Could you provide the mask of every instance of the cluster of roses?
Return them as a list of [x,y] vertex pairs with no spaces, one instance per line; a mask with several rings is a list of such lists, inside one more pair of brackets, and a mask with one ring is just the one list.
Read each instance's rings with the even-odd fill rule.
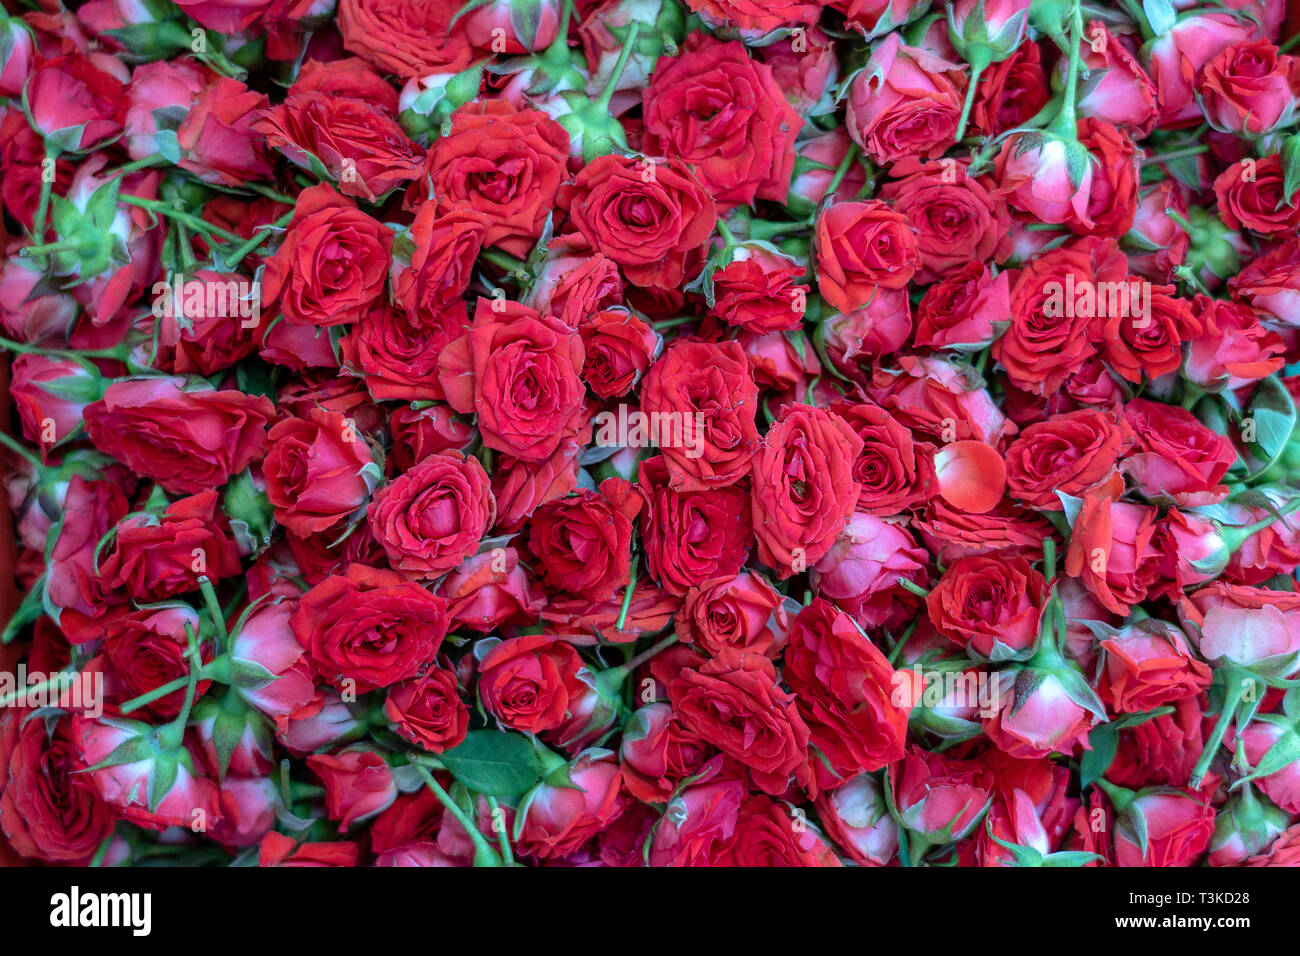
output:
[[[21,604],[3,632],[5,664],[36,682],[0,692],[0,829],[18,855],[48,862],[306,865],[1283,865],[1300,863],[1300,541],[1296,404],[1300,350],[1300,60],[1285,51],[1282,0],[1092,5],[1063,0],[266,0],[41,0],[0,18],[0,313],[17,421],[5,489],[16,517]],[[667,428],[606,438],[597,422],[630,412]]]

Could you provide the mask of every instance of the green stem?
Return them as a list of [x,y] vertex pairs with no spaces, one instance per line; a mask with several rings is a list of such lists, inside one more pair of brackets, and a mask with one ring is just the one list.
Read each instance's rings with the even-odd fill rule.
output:
[[1300,33],[1297,33],[1278,47],[1278,52],[1284,54],[1288,52],[1298,44],[1300,44]]
[[159,699],[163,698],[188,685],[189,677],[177,678],[146,693],[131,699],[119,706],[120,711],[124,714],[128,714]]
[[677,634],[672,634],[656,643],[650,648],[637,655],[621,667],[629,673],[633,672],[637,668],[677,641]]
[[835,193],[842,183],[857,156],[856,146],[850,142],[847,147],[845,155],[839,163],[823,197],[832,201]]
[[142,208],[184,224],[208,237],[216,237],[224,239],[228,242],[241,243],[245,241],[243,237],[223,228],[207,222],[194,215],[175,208],[167,203],[123,194],[119,196],[119,201]]
[[660,331],[695,322],[700,321],[700,318],[695,316],[682,316],[653,323],[653,328]]
[[624,41],[617,60],[604,89],[598,98],[592,103],[592,112],[607,113],[617,85],[634,49],[640,26],[638,21],[633,20],[629,26],[628,33]]
[[5,432],[0,431],[0,443],[16,454],[25,459],[37,469],[44,469],[44,463],[39,456]]
[[620,611],[615,626],[617,631],[622,631],[625,625],[631,602],[635,591],[638,578],[640,555],[636,554],[632,558],[629,583],[625,589]]
[[971,51],[970,65],[971,69],[967,91],[954,140],[958,143],[963,139],[978,86],[978,82],[982,73],[992,61],[991,54],[986,47],[980,46]]
[[261,226],[253,236],[233,250],[231,254],[225,258],[226,267],[232,270],[248,255],[258,248],[275,234],[277,230],[285,228],[293,218],[293,211],[284,214],[273,223]]
[[0,697],[0,708],[6,708],[18,701],[61,683],[65,676],[78,673],[74,670],[60,672],[35,683],[29,684]]
[[1136,797],[1136,793],[1126,788],[1118,786],[1102,778],[1098,778],[1094,784],[1105,792],[1115,810],[1121,813],[1125,812],[1132,804]]
[[504,822],[504,817],[500,810],[497,799],[492,794],[485,794],[486,798],[493,815],[494,827],[501,827],[497,832],[502,861],[504,866],[515,866],[515,861]]
[[85,240],[78,238],[72,237],[45,244],[26,247],[19,250],[20,256],[26,258],[32,258],[68,251],[77,252],[85,246]]
[[296,205],[296,199],[262,184],[253,182],[249,182],[245,184],[245,188],[272,200],[292,206]]
[[1157,154],[1143,160],[1140,166],[1145,167],[1207,152],[1209,149],[1209,145],[1195,145],[1165,153]]
[[1270,515],[1263,519],[1247,526],[1231,527],[1222,528],[1222,534],[1228,547],[1229,554],[1235,553],[1250,537],[1292,514],[1300,508],[1300,495],[1290,501],[1275,515]]
[[148,157],[125,164],[111,171],[111,175],[122,177],[133,172],[155,166],[162,165],[167,162],[161,154],[154,154]]
[[920,597],[928,597],[929,590],[904,577],[899,577],[897,583],[904,589]]
[[1082,58],[1081,46],[1084,34],[1079,0],[1073,0],[1071,12],[1070,51],[1066,85],[1062,100],[1061,111],[1053,125],[1057,134],[1064,138],[1077,139],[1077,121],[1076,106],[1078,79]]
[[1197,789],[1204,778],[1213,759],[1222,743],[1228,724],[1231,722],[1244,693],[1246,680],[1250,679],[1244,672],[1236,668],[1228,668],[1223,672],[1224,688],[1224,698],[1219,717],[1212,733],[1205,741],[1203,750],[1189,777],[1188,785],[1189,789]]
[[482,250],[480,254],[481,258],[510,272],[519,273],[524,272],[526,264],[521,260],[500,250],[492,248]]
[[460,824],[475,847],[474,866],[502,866],[501,859],[488,843],[478,828],[437,781],[426,767],[415,763],[418,772],[425,783],[435,794],[444,807]]
[[209,578],[205,576],[199,576],[199,584],[206,608],[220,637],[220,650],[224,651],[229,643],[229,634],[224,615],[217,596],[214,586]]

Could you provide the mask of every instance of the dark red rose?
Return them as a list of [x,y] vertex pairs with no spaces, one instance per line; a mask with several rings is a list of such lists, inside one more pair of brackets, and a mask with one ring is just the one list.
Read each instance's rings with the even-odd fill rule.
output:
[[1036,645],[1047,597],[1047,584],[1042,575],[1033,569],[1024,557],[966,556],[950,564],[925,600],[929,617],[940,634],[962,647],[970,649],[985,659],[1000,661],[1023,658]]
[[693,644],[712,656],[717,656],[724,647],[775,657],[784,641],[789,622],[785,599],[760,574],[743,570],[733,576],[722,576],[704,582],[686,592],[680,613],[675,620],[678,637],[684,643]]
[[608,599],[614,590],[625,587],[630,579],[630,547],[633,520],[642,505],[631,484],[620,478],[610,478],[601,484],[599,492],[580,490],[577,494],[542,505],[534,514],[530,524],[528,547],[536,559],[541,576],[550,587],[596,600]]
[[272,428],[268,436],[270,449],[262,468],[268,498],[275,510],[276,520],[294,534],[303,537],[336,529],[341,531],[350,520],[358,518],[379,478],[379,470],[369,446],[354,421],[337,412],[317,407],[308,410],[306,418],[284,418]]
[[507,727],[526,733],[540,733],[560,729],[580,709],[579,702],[595,691],[583,678],[586,667],[571,644],[542,634],[514,638],[495,644],[478,663],[478,693],[485,709]]
[[86,407],[86,430],[96,447],[124,463],[135,472],[156,481],[171,494],[194,494],[219,486],[265,454],[266,428],[275,409],[267,398],[232,390],[185,390],[183,378],[153,378],[120,381],[108,387],[103,399]]
[[298,643],[308,651],[321,678],[336,688],[351,688],[360,693],[408,680],[434,661],[448,627],[446,601],[393,572],[352,564],[343,575],[331,576],[304,594],[289,622]]
[[862,441],[862,447],[853,465],[853,477],[859,486],[857,510],[880,516],[896,515],[926,499],[934,482],[933,465],[933,447],[927,444],[914,442],[911,431],[878,405],[868,403],[856,404],[837,402],[830,409],[846,422]]
[[1128,422],[1115,411],[1086,408],[1029,425],[1009,446],[1006,455],[1008,494],[1032,508],[1059,512],[1064,507],[1056,491],[1077,497],[1087,489],[1103,484],[1118,493],[1123,489],[1117,478],[1116,463],[1132,446],[1134,437]]
[[1289,205],[1283,192],[1284,176],[1280,155],[1274,154],[1261,159],[1230,163],[1213,182],[1220,217],[1229,228],[1236,229],[1245,228],[1264,235],[1294,235],[1300,227],[1300,206]]
[[585,351],[584,379],[594,394],[602,398],[620,397],[632,390],[645,374],[662,347],[662,339],[652,326],[626,308],[615,306],[597,311],[582,319],[578,327]]
[[198,578],[204,576],[214,582],[240,573],[239,552],[224,514],[218,510],[218,497],[216,491],[208,491],[172,502],[161,515],[132,515],[119,523],[111,540],[100,556],[99,574],[111,588],[124,588],[136,602],[150,603],[176,594],[199,589]]
[[301,192],[285,238],[277,252],[267,260],[263,281],[263,307],[277,306],[290,325],[331,326],[356,322],[364,316],[382,295],[389,270],[393,231],[359,210],[355,202],[341,195],[325,184]]
[[771,67],[752,58],[741,42],[722,43],[705,34],[693,33],[678,56],[661,61],[644,92],[645,147],[648,154],[678,157],[694,167],[699,178],[722,209],[763,199],[783,203],[787,194],[794,161],[794,142],[803,124],[774,79]]
[[637,490],[646,502],[640,520],[643,544],[650,575],[670,594],[682,595],[690,588],[716,577],[735,575],[749,554],[753,536],[749,495],[742,487],[732,486],[710,490],[673,490],[664,458],[660,456],[639,462]]
[[378,490],[366,517],[373,534],[387,554],[392,567],[411,577],[431,579],[442,575],[476,552],[480,541],[496,519],[496,508],[488,477],[479,460],[451,451],[430,455]]
[[468,734],[469,710],[461,699],[455,672],[441,668],[433,668],[423,676],[388,689],[383,712],[398,734],[426,751],[438,753],[459,745]]
[[458,7],[454,0],[339,0],[338,27],[345,48],[367,60],[382,72],[406,78],[436,73],[456,73],[468,66],[475,55],[464,34],[464,20],[457,18]]
[[[140,610],[109,617],[105,626],[103,646],[123,699],[147,693],[170,682],[188,675],[191,665],[188,655],[189,638],[187,631],[198,635],[200,623],[198,614],[187,605],[167,604],[154,609]],[[164,721],[174,718],[180,712],[186,693],[184,687],[141,707],[144,713]],[[211,681],[199,680],[196,686],[196,696],[202,696]]]

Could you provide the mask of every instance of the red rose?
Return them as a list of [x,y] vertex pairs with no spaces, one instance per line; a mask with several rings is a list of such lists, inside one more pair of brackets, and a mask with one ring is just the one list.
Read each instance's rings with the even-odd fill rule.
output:
[[913,748],[893,775],[894,803],[903,824],[925,843],[950,843],[970,835],[982,821],[984,811],[989,807],[995,782],[989,769],[980,762],[955,759]]
[[[1099,20],[1089,20],[1084,29],[1089,41],[1081,50],[1083,66],[1090,73],[1090,81],[1082,88],[1078,106],[1079,115],[1103,121],[1128,130],[1136,137],[1145,137],[1157,120],[1156,100],[1157,90],[1147,73],[1121,41]],[[1068,57],[1059,57],[1056,74],[1063,78],[1068,65]]]
[[817,830],[809,826],[786,806],[756,793],[747,799],[741,808],[734,833],[715,857],[712,865],[722,867],[761,867],[816,866],[837,867],[843,865],[829,845]]
[[[553,211],[558,188],[565,177],[570,135],[545,113],[532,109],[516,110],[505,101],[491,99],[467,104],[452,114],[450,134],[438,137],[429,152],[426,171],[439,212],[462,209],[479,214],[486,223],[485,246],[496,246],[513,255],[526,256],[541,233],[547,218]],[[426,189],[421,183],[411,188]]]
[[712,29],[730,28],[741,31],[746,38],[760,38],[782,27],[797,24],[815,25],[822,9],[822,4],[800,0],[778,0],[760,3],[755,0],[687,0],[687,5]]
[[445,600],[392,572],[352,564],[344,574],[329,577],[304,594],[289,623],[298,642],[310,654],[321,678],[336,688],[351,687],[360,693],[408,680],[434,661],[448,626]]
[[[465,317],[462,296],[471,281],[476,260],[485,242],[487,223],[481,214],[472,209],[457,207],[445,212],[431,202],[421,206],[405,236],[409,243],[401,243],[392,271],[393,301],[403,308],[410,322],[431,325],[450,325],[447,315]],[[457,325],[448,329],[448,338],[453,338],[461,331]]]
[[1233,43],[1220,51],[1205,63],[1202,72],[1195,76],[1197,90],[1208,121],[1215,129],[1245,137],[1261,136],[1292,124],[1300,105],[1300,60],[1293,56],[1280,54],[1278,47],[1262,37]]
[[643,545],[650,575],[672,595],[680,595],[712,578],[733,575],[741,568],[749,554],[752,538],[750,499],[744,488],[732,486],[710,490],[673,490],[664,458],[660,456],[639,462],[637,490],[645,501],[640,520]]
[[1284,347],[1281,335],[1261,325],[1258,314],[1250,307],[1239,303],[1197,295],[1193,305],[1197,321],[1203,330],[1191,341],[1185,361],[1185,373],[1190,381],[1207,391],[1234,390],[1268,376],[1282,367]]
[[[1194,97],[1196,81],[1201,72],[1219,53],[1236,44],[1253,39],[1259,26],[1236,16],[1234,11],[1205,10],[1180,18],[1151,42],[1143,51],[1148,71],[1157,88],[1160,113],[1160,125],[1165,127],[1182,126],[1201,121],[1203,114]],[[1268,98],[1259,98],[1259,105],[1265,106]]]
[[769,66],[751,58],[745,46],[739,42],[724,43],[702,34],[692,34],[681,54],[661,61],[643,94],[646,152],[678,158],[695,167],[698,177],[722,209],[753,202],[756,198],[782,202],[787,194],[794,161],[793,145],[803,122],[786,100]]
[[1229,489],[1219,483],[1238,457],[1229,439],[1204,426],[1186,409],[1144,399],[1134,399],[1124,409],[1125,417],[1137,440],[1123,462],[1123,470],[1134,482],[1139,493],[1153,501],[1171,501],[1183,506],[1213,504],[1226,496]]
[[997,662],[1023,658],[1037,643],[1043,611],[1047,601],[1047,584],[1040,573],[1032,569],[1025,557],[966,556],[952,563],[926,598],[928,615],[938,632],[960,646],[975,651],[980,657]]
[[254,134],[251,127],[256,116],[267,106],[266,94],[250,90],[242,82],[226,77],[220,77],[203,89],[187,107],[187,111],[176,132],[181,155],[178,165],[205,182],[237,187],[248,181],[270,178],[273,171],[265,156],[261,138]]
[[398,734],[428,752],[438,753],[455,747],[464,741],[468,731],[469,711],[460,696],[455,672],[441,668],[432,668],[425,675],[390,688],[385,699],[384,713]]
[[568,766],[569,784],[542,783],[532,792],[524,824],[520,830],[516,845],[520,853],[541,860],[561,858],[575,852],[586,842],[609,827],[627,808],[630,802],[623,792],[622,774],[617,763],[585,753]]
[[307,418],[284,418],[272,428],[267,438],[271,447],[262,467],[268,499],[275,509],[276,520],[294,534],[304,537],[342,527],[359,515],[379,477],[371,450],[354,421],[337,412],[318,407],[307,410]]
[[356,322],[364,316],[382,295],[389,268],[393,238],[392,231],[361,211],[354,201],[338,194],[326,184],[305,189],[299,196],[289,228],[278,251],[267,260],[263,281],[263,307],[277,305],[290,325],[333,326]]
[[648,861],[652,867],[677,866],[708,866],[734,832],[738,818],[740,805],[746,797],[746,789],[742,781],[726,779],[692,785],[674,797],[654,833]]
[[857,510],[880,516],[896,515],[926,499],[934,481],[931,446],[914,442],[912,432],[877,404],[836,402],[830,409],[846,422],[862,441],[862,447],[853,465],[853,478],[859,485]]
[[[1280,155],[1273,154],[1256,161],[1230,163],[1213,182],[1220,217],[1230,229],[1245,228],[1264,235],[1294,235],[1300,228],[1300,207],[1289,206],[1284,191],[1284,176]],[[1300,82],[1300,66],[1296,74]]]
[[57,454],[57,446],[74,435],[83,423],[85,406],[102,395],[102,386],[88,369],[75,360],[48,356],[36,353],[15,355],[12,363],[9,392],[18,413],[23,435],[28,441],[39,446],[42,460],[48,463],[52,454]]
[[319,754],[308,756],[306,763],[325,785],[327,814],[330,818],[339,821],[339,833],[344,832],[355,823],[367,820],[381,812],[393,803],[398,791],[391,769],[378,752],[358,743],[332,754]]
[[125,85],[129,77],[125,64],[106,52],[90,55],[75,53],[46,60],[32,72],[23,91],[23,99],[33,127],[47,140],[54,138],[63,151],[76,152],[92,150],[122,133],[126,98]]
[[1210,667],[1193,656],[1182,633],[1177,627],[1150,617],[1123,628],[1099,643],[1105,656],[1097,687],[1100,695],[1115,713],[1137,713],[1152,710],[1161,705],[1196,696],[1210,685],[1211,677]]
[[864,512],[856,512],[850,517],[844,530],[817,564],[812,566],[810,578],[814,591],[853,616],[860,626],[867,629],[900,626],[912,615],[918,602],[916,596],[900,587],[900,580],[905,578],[919,585],[927,579],[928,553],[919,547],[903,522],[885,520]]
[[960,556],[998,552],[1031,556],[1041,554],[1042,540],[1053,533],[1053,526],[1039,515],[1015,506],[1007,498],[989,513],[973,514],[951,506],[937,497],[929,501],[925,510],[915,521],[915,528],[927,546],[941,562],[948,563]]
[[580,235],[573,234],[549,243],[547,256],[523,302],[542,314],[551,314],[570,327],[577,327],[597,314],[621,305],[624,299],[623,282],[616,263],[605,255],[589,250]]
[[1086,408],[1029,425],[1008,447],[1006,457],[1008,494],[1030,507],[1043,510],[1060,511],[1064,507],[1056,491],[1077,497],[1087,489],[1102,485],[1118,493],[1123,490],[1116,471],[1117,462],[1132,446],[1134,437],[1128,422],[1113,410]]
[[1156,510],[1150,506],[1115,502],[1110,494],[1091,490],[1084,493],[1081,508],[1074,521],[1065,563],[1066,574],[1081,580],[1090,593],[1106,608],[1116,614],[1127,615],[1132,606],[1143,601],[1158,575],[1159,556],[1152,547]]
[[758,394],[743,348],[736,342],[705,343],[679,339],[673,342],[648,372],[641,393],[641,412],[647,416],[668,415],[661,421],[678,421],[684,447],[661,443],[660,450],[670,474],[672,488],[684,491],[720,487],[736,483],[747,474],[759,441],[755,422]]
[[625,785],[632,795],[647,803],[659,803],[667,801],[687,778],[704,773],[709,762],[718,763],[715,749],[700,736],[682,727],[669,704],[657,701],[640,708],[632,714],[623,732],[620,755]]
[[439,357],[439,377],[449,405],[462,414],[475,413],[484,445],[528,462],[543,462],[562,448],[576,447],[575,440],[586,421],[585,390],[579,377],[585,364],[581,336],[552,317],[542,317],[519,303],[480,299],[468,333],[447,345]]
[[717,215],[713,197],[679,158],[661,162],[609,154],[596,159],[581,170],[566,201],[572,222],[592,247],[620,265],[629,281],[641,286],[676,287],[688,276],[688,257],[699,253],[716,226]]
[[842,312],[850,312],[866,306],[879,288],[900,289],[906,286],[921,262],[916,234],[908,218],[878,199],[862,202],[837,203],[825,208],[817,220],[815,245],[818,291],[827,302]]
[[903,757],[910,707],[895,704],[895,671],[882,652],[866,639],[851,619],[822,598],[815,598],[793,621],[785,651],[785,679],[794,692],[799,712],[808,725],[814,754],[810,762],[818,787],[832,790],[862,772],[879,769]]
[[442,399],[444,395],[437,373],[439,356],[447,343],[460,336],[469,320],[464,301],[457,298],[432,319],[423,319],[381,303],[372,309],[351,328],[340,344],[345,366],[364,375],[367,390],[378,401],[400,400],[425,402]]
[[1042,65],[1042,55],[1038,42],[1027,39],[1006,59],[991,65],[980,75],[977,92],[970,116],[970,129],[993,137],[1025,124],[1047,104],[1052,89]]
[[602,398],[621,397],[633,389],[645,374],[662,347],[662,338],[650,325],[626,308],[616,306],[603,309],[584,317],[578,326],[586,354],[583,377],[593,393]]
[[148,603],[199,588],[198,578],[204,576],[213,581],[240,574],[239,553],[224,514],[218,510],[218,497],[216,491],[208,491],[172,502],[161,515],[131,515],[118,524],[114,535],[100,557],[99,573],[109,587],[122,588],[136,601]]
[[796,708],[796,697],[781,690],[776,682],[776,671],[768,658],[724,648],[719,656],[694,668],[683,669],[667,686],[673,710],[684,727],[714,744],[717,748],[747,768],[756,787],[774,795],[786,792],[792,777],[807,782],[809,730]]
[[171,494],[195,494],[219,486],[265,454],[266,428],[275,409],[267,398],[232,390],[183,390],[184,379],[152,378],[116,382],[107,389],[103,399],[86,407],[86,431],[97,448],[123,462],[136,473],[156,481]]
[[882,357],[896,352],[906,343],[912,332],[911,304],[906,289],[887,289],[876,285],[867,306],[850,312],[825,318],[817,331],[823,341],[826,358],[843,375],[855,381],[863,381],[868,368],[883,366]]
[[465,40],[463,18],[452,24],[460,7],[452,0],[431,0],[427,3],[411,0],[339,0],[338,27],[346,49],[363,57],[381,71],[406,78],[435,73],[456,73],[468,66],[475,55],[472,48]]
[[315,91],[292,91],[285,101],[268,109],[253,124],[253,131],[265,135],[268,146],[278,150],[296,166],[309,170],[322,167],[344,195],[372,202],[420,177],[424,160],[420,150],[391,115],[367,101]]
[[1300,237],[1293,237],[1253,260],[1228,282],[1234,298],[1245,301],[1268,319],[1276,321],[1284,326],[1295,327],[1295,317],[1300,309]]
[[880,198],[888,202],[911,223],[916,232],[921,264],[916,276],[919,282],[930,283],[969,263],[1000,261],[1008,255],[1011,247],[1010,220],[1004,203],[991,189],[991,183],[968,175],[968,163],[947,161],[923,163],[913,158],[895,163],[889,171],[891,178],[881,189]]
[[496,511],[488,477],[480,462],[459,452],[446,452],[428,456],[378,491],[366,517],[377,542],[384,548],[392,567],[411,577],[430,579],[441,576],[477,551],[479,542],[495,521]]
[[760,574],[743,570],[735,575],[714,578],[688,590],[675,623],[679,639],[685,644],[694,644],[710,656],[717,656],[725,647],[775,657],[784,641],[789,622],[784,598]]
[[1069,223],[1074,232],[1109,236],[1119,238],[1129,231],[1135,218],[1138,198],[1138,178],[1139,166],[1136,147],[1126,132],[1105,121],[1084,117],[1078,121],[1078,141],[1084,145],[1096,163],[1089,162],[1093,170],[1088,196],[1086,214]]
[[127,497],[135,485],[124,486],[111,471],[106,479],[89,481],[77,474],[72,475],[62,502],[64,517],[48,557],[44,596],[49,605],[59,610],[59,624],[73,644],[78,644],[102,637],[102,628],[92,622],[101,617],[110,606],[122,603],[122,599],[97,571],[95,554],[100,542],[130,510]]
[[507,727],[525,733],[539,733],[562,728],[578,708],[578,703],[592,691],[584,679],[586,668],[572,644],[541,634],[514,638],[495,644],[478,663],[478,692],[484,708]]
[[809,287],[795,281],[804,275],[805,269],[789,257],[771,252],[760,246],[740,246],[734,252],[733,260],[712,275],[714,304],[710,311],[729,325],[742,327],[757,334],[797,330],[801,328]]
[[611,478],[602,483],[600,492],[586,491],[543,505],[533,514],[527,545],[539,563],[541,576],[551,587],[597,600],[605,600],[616,590],[625,587],[630,579],[630,548],[633,520],[642,505],[629,482],[619,478]]
[[421,408],[406,406],[395,409],[389,419],[389,427],[393,443],[387,461],[391,474],[400,474],[430,455],[448,451],[465,451],[477,436],[471,424],[461,420],[445,405],[427,404]]
[[[109,618],[104,629],[104,648],[123,699],[142,695],[188,674],[191,666],[187,653],[189,641],[187,631],[198,634],[200,625],[198,613],[187,605],[165,604],[157,608],[130,612]],[[165,721],[176,717],[180,712],[186,693],[184,687],[141,707],[144,713]],[[202,696],[211,681],[199,680],[195,695]]]
[[482,552],[468,559],[439,582],[437,592],[449,601],[449,615],[455,624],[488,634],[504,624],[513,623],[523,625],[535,622],[547,602],[546,595],[519,559],[517,551],[512,546]]
[[1140,791],[1134,801],[1124,812],[1118,813],[1114,835],[1114,857],[1116,866],[1167,867],[1184,867],[1192,865],[1207,848],[1213,834],[1216,814],[1214,808],[1198,797],[1186,791],[1173,793]]
[[21,709],[11,708],[0,719],[0,753],[5,771],[0,777],[0,826],[12,847],[23,856],[54,863],[83,866],[89,863],[99,845],[112,832],[113,814],[84,775],[75,773],[75,758],[69,734],[70,719],[58,720],[53,733],[47,733],[46,723]]
[[820,560],[830,549],[856,507],[861,488],[854,475],[856,460],[864,444],[846,421],[831,411],[806,405],[787,405],[764,439],[764,446],[754,460],[753,489],[754,524],[760,559],[784,579]]
[[[1052,671],[1031,667],[1002,669],[990,678],[996,682],[992,690],[998,711],[980,721],[983,732],[1002,752],[1014,757],[1033,759],[1045,757],[1052,752],[1071,753],[1086,741],[1090,729],[1105,717],[1100,702],[1089,701],[1089,708],[1076,701],[1077,692],[1062,682],[1062,677]],[[1067,668],[1068,673],[1081,680],[1076,672]]]
[[1008,272],[1003,271],[993,276],[987,266],[979,262],[970,262],[954,270],[945,270],[946,276],[926,290],[917,308],[914,346],[935,349],[951,349],[965,352],[976,351],[992,343],[996,336],[994,322],[1006,322],[1011,315]]
[[851,84],[846,107],[846,125],[853,140],[877,163],[890,164],[906,158],[936,158],[952,145],[962,109],[965,87],[960,64],[948,61],[926,50],[904,46],[898,33],[890,33],[873,47],[869,63]]
[[259,849],[259,866],[269,867],[357,867],[360,850],[356,843],[349,841],[299,842],[273,830],[263,836]]

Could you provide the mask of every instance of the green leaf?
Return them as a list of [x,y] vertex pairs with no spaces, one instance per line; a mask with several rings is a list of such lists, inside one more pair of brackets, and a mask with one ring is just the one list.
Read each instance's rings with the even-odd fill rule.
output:
[[181,150],[176,132],[172,130],[164,129],[158,131],[155,137],[159,152],[169,163],[178,164],[181,158]]
[[523,735],[489,730],[471,731],[462,744],[441,754],[440,759],[448,771],[468,789],[492,794],[509,802],[530,790],[542,779],[544,767],[530,740]]
[[1085,788],[1104,775],[1115,757],[1118,745],[1118,728],[1112,723],[1105,723],[1094,728],[1089,735],[1090,750],[1085,751],[1080,763],[1080,787]]
[[1282,142],[1281,157],[1284,180],[1282,202],[1286,205],[1295,207],[1294,199],[1296,191],[1300,186],[1300,133],[1293,133]]

